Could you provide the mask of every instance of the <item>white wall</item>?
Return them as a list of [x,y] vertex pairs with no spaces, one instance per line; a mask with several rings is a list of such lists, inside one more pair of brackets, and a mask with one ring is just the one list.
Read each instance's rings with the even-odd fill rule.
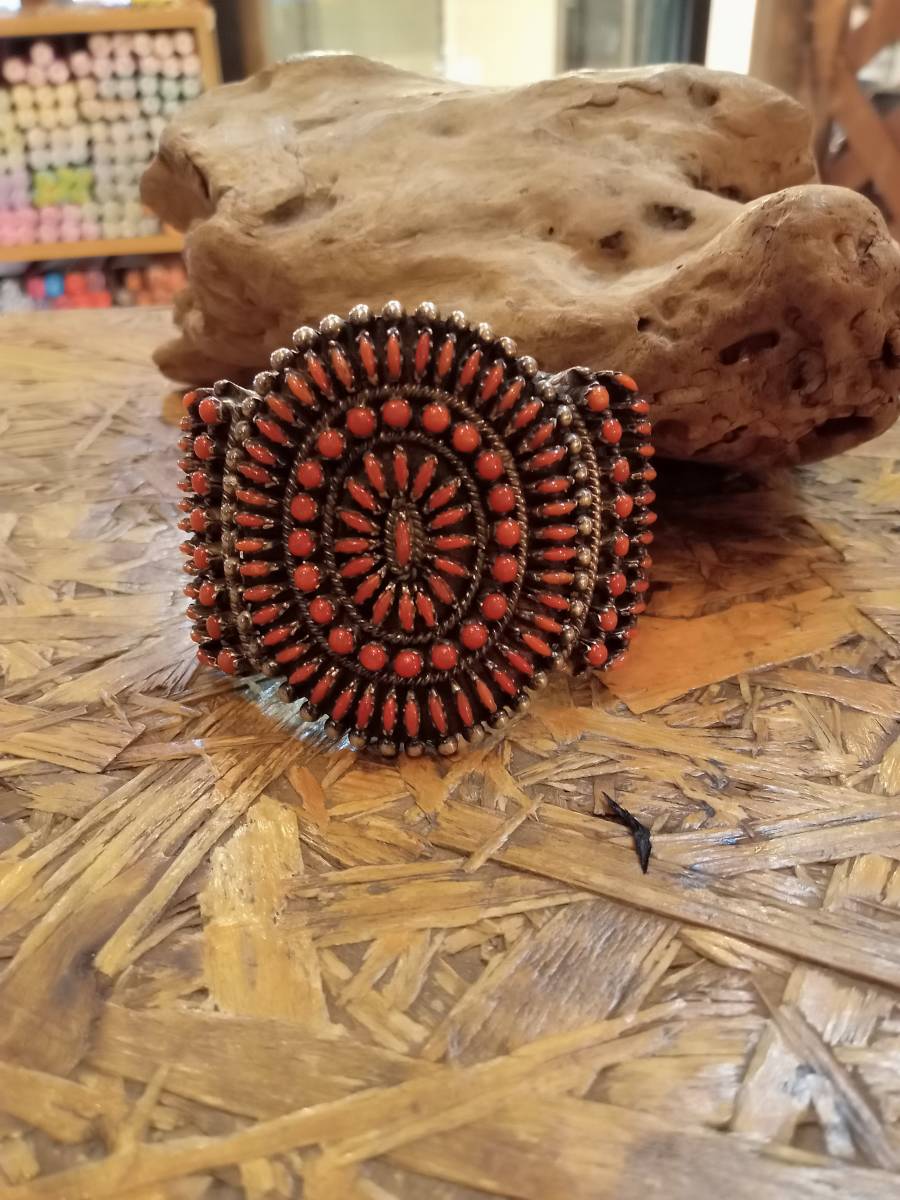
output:
[[515,85],[553,76],[560,70],[560,0],[443,0],[444,73],[448,78],[464,82],[491,85]]
[[714,69],[745,73],[749,71],[756,4],[756,0],[712,0],[706,51],[706,65]]

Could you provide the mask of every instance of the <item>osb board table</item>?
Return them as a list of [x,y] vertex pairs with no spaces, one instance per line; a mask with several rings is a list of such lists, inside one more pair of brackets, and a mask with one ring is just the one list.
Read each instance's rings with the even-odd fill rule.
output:
[[[899,433],[817,467],[726,486],[663,474],[655,594],[630,666],[604,686],[560,681],[506,737],[454,760],[372,763],[300,726],[258,681],[239,686],[195,666],[183,622],[173,425],[148,353],[167,330],[167,314],[145,311],[5,317],[0,325],[2,373],[0,703],[0,1172],[2,1197],[374,1200],[506,1196],[532,1200],[897,1197],[900,1186],[900,739]],[[642,876],[627,832],[605,819],[607,793],[653,827],[654,857]]]

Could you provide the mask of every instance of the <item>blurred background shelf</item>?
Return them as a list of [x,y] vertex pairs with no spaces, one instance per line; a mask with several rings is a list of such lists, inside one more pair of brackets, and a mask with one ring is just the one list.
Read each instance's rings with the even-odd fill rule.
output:
[[[0,311],[11,311],[20,303],[41,303],[39,279],[48,273],[104,271],[113,281],[142,258],[141,271],[157,263],[163,274],[174,271],[170,258],[181,252],[184,240],[173,229],[164,227],[140,204],[140,175],[151,160],[165,123],[183,104],[222,81],[215,7],[204,0],[122,5],[29,3],[4,8],[0,0],[0,294]],[[60,307],[68,292],[42,297]]]
[[36,262],[72,259],[102,258],[123,256],[176,253],[182,249],[183,242],[181,236],[174,232],[164,232],[156,235],[132,238],[102,239],[78,242],[34,243],[16,246],[4,247],[0,253],[4,262]]

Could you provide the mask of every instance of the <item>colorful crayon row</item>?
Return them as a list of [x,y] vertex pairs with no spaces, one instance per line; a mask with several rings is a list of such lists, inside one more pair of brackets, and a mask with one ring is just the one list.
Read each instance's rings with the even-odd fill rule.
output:
[[108,79],[112,77],[127,78],[137,73],[150,74],[160,73],[173,78],[180,76],[200,76],[201,69],[193,34],[185,30],[170,33],[94,34],[87,38],[86,48],[76,49],[64,56],[59,56],[54,45],[46,41],[32,42],[27,55],[10,55],[4,59],[0,73],[9,85],[25,84],[35,89],[51,84],[65,84],[71,79]]
[[175,296],[187,283],[184,268],[178,255],[144,261],[139,265],[104,271],[98,268],[87,270],[77,267],[62,271],[53,270],[42,273],[29,273],[0,280],[0,312],[48,309],[171,304]]

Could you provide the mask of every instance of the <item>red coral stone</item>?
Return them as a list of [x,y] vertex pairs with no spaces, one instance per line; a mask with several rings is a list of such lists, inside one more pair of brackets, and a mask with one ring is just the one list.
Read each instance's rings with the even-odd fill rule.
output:
[[498,514],[508,513],[515,508],[516,500],[515,488],[507,484],[499,484],[492,487],[488,495],[488,504],[492,511]]
[[434,434],[439,434],[445,431],[450,423],[450,413],[446,405],[435,402],[427,405],[422,412],[422,424],[427,431]]
[[294,423],[294,410],[290,402],[275,393],[269,392],[266,397],[266,403],[272,413],[288,423]]
[[504,472],[503,461],[499,453],[492,451],[484,451],[478,457],[476,464],[476,470],[480,478],[489,481],[498,479]]
[[359,335],[358,342],[358,346],[361,359],[368,378],[372,382],[377,381],[377,362],[375,357],[373,344],[368,334],[364,332]]
[[356,713],[356,727],[359,729],[364,729],[370,721],[374,711],[374,691],[372,687],[368,687],[358,702]]
[[499,582],[506,583],[510,583],[514,581],[518,573],[518,563],[516,558],[511,555],[501,554],[496,557],[492,564],[491,571],[494,578]]
[[324,481],[324,473],[320,464],[314,460],[305,460],[298,465],[296,473],[298,482],[304,487],[309,489],[313,489],[321,487]]
[[489,686],[481,679],[476,677],[474,681],[477,694],[482,705],[491,713],[495,713],[497,709],[497,702]]
[[388,658],[385,648],[380,643],[372,642],[364,645],[359,652],[359,662],[367,671],[379,671],[386,665]]
[[330,672],[326,672],[316,683],[310,694],[310,701],[314,704],[320,703],[327,695],[336,680],[335,675]]
[[324,457],[330,459],[339,458],[343,452],[345,443],[343,435],[337,429],[327,429],[319,435],[316,443],[319,453]]
[[355,686],[351,685],[344,689],[335,702],[331,712],[332,719],[336,721],[342,720],[351,706],[355,693]]
[[377,625],[381,625],[386,618],[393,605],[395,590],[393,586],[388,586],[379,596],[373,605],[372,616],[372,621]]
[[309,556],[314,551],[316,543],[315,537],[309,530],[294,530],[290,535],[288,541],[288,548],[290,553],[298,557],[305,558]]
[[222,649],[217,656],[216,663],[221,671],[230,674],[236,674],[238,667],[238,662],[237,657],[234,652],[228,649]]
[[330,648],[334,653],[344,655],[352,652],[355,645],[355,640],[353,632],[349,627],[343,626],[335,626],[329,633],[328,640]]
[[458,387],[463,388],[468,387],[475,377],[480,366],[482,358],[482,350],[476,349],[469,355],[460,372],[458,379]]
[[541,400],[533,400],[522,407],[512,420],[512,427],[517,430],[523,429],[534,420],[543,407]]
[[400,341],[396,331],[392,331],[387,337],[386,346],[386,360],[389,378],[392,380],[398,379],[401,373],[402,365],[402,355]]
[[354,436],[361,438],[369,438],[374,432],[377,425],[377,418],[375,412],[369,407],[354,407],[348,411],[346,419],[346,426]]
[[405,587],[402,591],[398,604],[398,614],[402,628],[408,632],[413,631],[415,620],[415,609],[413,600],[408,590]]
[[517,545],[521,538],[521,527],[517,521],[507,518],[496,523],[494,527],[494,539],[501,545],[505,547],[511,547]]
[[537,598],[543,606],[558,611],[568,611],[569,607],[569,601],[563,596],[552,593],[539,593]]
[[[284,606],[272,604],[257,610],[253,615],[252,619],[254,624],[259,625],[269,624],[277,618],[281,613]],[[246,599],[246,590],[243,595]]]
[[538,494],[545,495],[553,495],[562,493],[568,491],[571,486],[571,482],[570,478],[563,476],[552,476],[536,484],[534,489]]
[[311,564],[304,564],[295,568],[294,575],[294,581],[297,587],[302,591],[307,592],[313,591],[319,586],[319,572],[317,567]]
[[394,533],[394,551],[398,565],[402,568],[408,566],[412,552],[412,536],[408,519],[400,518],[395,522]]
[[593,412],[602,412],[609,408],[609,394],[606,388],[600,385],[594,385],[587,390],[585,397],[589,409]]
[[481,610],[486,619],[494,621],[502,619],[506,615],[508,608],[508,603],[505,597],[499,593],[492,593],[485,596],[481,604]]
[[353,373],[350,364],[342,350],[338,346],[333,345],[330,350],[330,359],[332,368],[335,374],[345,389],[351,389],[354,381]]
[[315,500],[309,496],[304,494],[298,494],[293,499],[290,506],[291,516],[296,520],[302,522],[308,522],[313,520],[316,516],[318,512],[318,506]]
[[503,378],[504,370],[504,364],[501,362],[495,362],[485,374],[481,384],[480,392],[481,400],[486,402],[496,393]]
[[406,701],[404,707],[404,725],[408,736],[414,738],[418,736],[420,725],[420,714],[418,705],[413,697],[409,697]]
[[594,667],[602,667],[606,662],[608,658],[608,650],[604,643],[600,642],[595,642],[588,650],[586,656],[587,662]]
[[429,712],[432,722],[439,733],[445,736],[448,730],[448,725],[445,708],[440,698],[433,689],[429,692],[428,699],[428,704]]
[[[427,582],[433,593],[439,600],[445,604],[449,605],[453,604],[455,600],[455,596],[452,590],[441,577],[431,572],[427,577]],[[435,566],[450,560],[435,560]]]
[[354,603],[360,605],[369,600],[380,584],[382,576],[379,572],[375,572],[366,578],[357,588],[354,594]]
[[431,352],[431,338],[429,330],[423,330],[419,335],[416,346],[414,364],[416,374],[420,376],[425,372]]
[[328,624],[334,619],[335,611],[334,604],[328,599],[324,597],[316,597],[309,603],[309,616],[318,624]]
[[614,418],[610,417],[602,423],[600,430],[601,438],[608,444],[616,444],[621,440],[622,434],[622,428],[620,422]]
[[627,458],[621,457],[614,460],[611,465],[610,472],[613,480],[618,483],[625,483],[630,479],[631,473],[631,468]]
[[460,718],[467,727],[474,725],[474,716],[468,696],[461,690],[456,693],[456,705]]
[[255,560],[240,564],[240,575],[245,578],[264,578],[274,570],[274,564],[260,560]]
[[454,428],[452,435],[452,443],[455,449],[461,453],[472,453],[480,445],[481,436],[477,427],[473,422],[462,422]]
[[221,412],[218,400],[212,396],[207,396],[200,400],[198,407],[198,414],[203,421],[208,424],[217,424],[221,418]]
[[292,672],[288,677],[288,683],[297,685],[304,682],[310,678],[318,669],[321,664],[321,660],[317,658],[302,665]]
[[455,339],[453,335],[449,335],[444,342],[439,353],[437,363],[437,372],[439,377],[443,377],[451,368],[455,352]]
[[440,670],[451,670],[457,665],[458,659],[458,653],[456,649],[452,644],[445,642],[436,642],[431,649],[431,660],[433,665]]
[[529,631],[522,632],[522,640],[527,647],[543,657],[548,657],[552,656],[552,652],[551,648],[547,642],[536,634]]
[[416,593],[415,603],[419,614],[428,626],[431,627],[435,625],[437,619],[435,609],[431,600],[422,590]]
[[370,572],[376,561],[371,555],[361,555],[347,561],[340,569],[340,575],[346,579],[353,579]]
[[497,413],[501,414],[512,408],[518,400],[524,387],[524,380],[520,378],[516,378],[506,390],[497,405]]
[[322,362],[314,353],[308,352],[306,356],[306,365],[310,375],[317,388],[325,394],[330,396],[333,392],[331,379]]
[[393,660],[394,671],[402,678],[413,678],[421,672],[423,664],[422,657],[417,651],[408,649],[399,651]]
[[531,678],[534,673],[534,667],[530,660],[523,654],[513,649],[506,649],[505,656],[510,665],[519,673]]
[[454,479],[438,488],[432,493],[428,503],[428,510],[433,511],[448,503],[454,496],[458,490],[459,486],[459,481]]
[[528,471],[538,471],[543,470],[558,463],[566,456],[567,450],[567,446],[556,446],[540,451],[531,458],[526,465]]
[[388,426],[395,429],[404,429],[409,423],[412,416],[412,410],[410,405],[405,399],[395,398],[385,402],[381,409],[383,419]]
[[512,696],[516,694],[518,687],[514,679],[506,672],[499,668],[492,668],[491,674],[494,681],[507,695]]
[[462,627],[460,631],[460,640],[467,650],[480,650],[487,640],[487,625],[482,625],[480,620],[469,620]]
[[382,727],[385,733],[390,734],[392,733],[396,723],[398,705],[396,696],[392,693],[387,696],[384,702],[382,709]]
[[288,372],[285,377],[285,381],[290,391],[304,406],[309,407],[314,406],[316,402],[306,380],[301,376],[293,372]]

